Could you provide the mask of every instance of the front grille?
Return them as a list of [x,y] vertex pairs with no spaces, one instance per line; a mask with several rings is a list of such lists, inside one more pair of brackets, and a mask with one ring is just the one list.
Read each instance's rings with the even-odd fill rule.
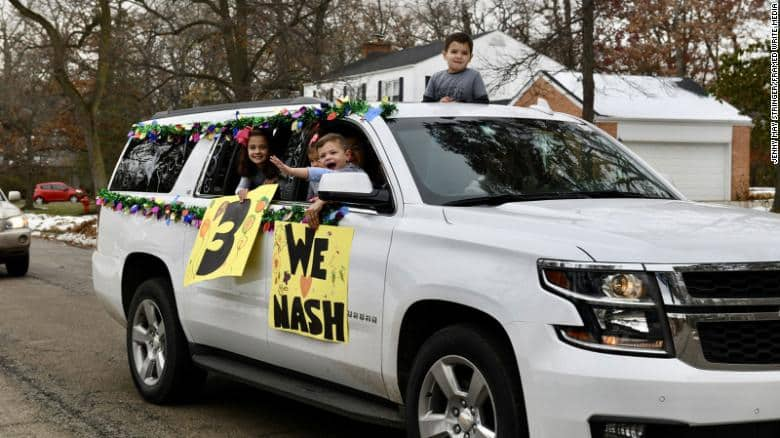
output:
[[767,320],[765,321],[735,321],[701,322],[697,324],[703,354],[706,360],[715,363],[742,364],[780,364],[780,320]]
[[780,270],[765,270],[763,271],[730,271],[708,272],[683,272],[682,277],[689,294],[696,298],[780,298]]

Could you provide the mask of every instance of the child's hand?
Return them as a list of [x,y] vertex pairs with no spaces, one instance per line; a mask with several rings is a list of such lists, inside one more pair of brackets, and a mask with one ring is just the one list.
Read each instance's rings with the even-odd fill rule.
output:
[[455,102],[455,100],[448,96],[445,96],[440,99],[441,104],[442,103],[450,103]]
[[239,188],[238,194],[239,200],[242,204],[247,198],[248,189],[244,188],[240,189]]
[[289,173],[288,168],[289,170],[289,166],[288,166],[277,157],[274,155],[272,155],[269,160],[285,174]]
[[322,210],[326,203],[326,201],[323,201],[318,198],[315,198],[311,205],[306,209],[305,213],[306,219],[307,217],[309,227],[316,230],[319,225],[319,216]]

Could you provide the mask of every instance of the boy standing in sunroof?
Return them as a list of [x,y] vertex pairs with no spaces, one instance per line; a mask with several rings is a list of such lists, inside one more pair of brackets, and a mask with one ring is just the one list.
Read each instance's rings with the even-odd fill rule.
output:
[[448,102],[489,103],[487,92],[483,81],[478,71],[466,67],[473,57],[473,41],[467,33],[457,32],[446,37],[443,53],[443,57],[447,63],[447,69],[435,73],[430,79],[423,97],[423,102]]

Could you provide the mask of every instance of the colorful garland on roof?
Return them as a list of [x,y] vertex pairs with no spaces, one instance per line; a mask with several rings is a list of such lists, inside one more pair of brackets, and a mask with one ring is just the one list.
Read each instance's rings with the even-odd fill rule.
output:
[[[96,198],[96,204],[127,215],[137,215],[158,220],[163,220],[168,224],[180,222],[199,228],[207,208],[196,206],[186,206],[175,197],[171,203],[161,199],[129,196],[102,189]],[[266,211],[261,222],[263,232],[274,231],[274,222],[279,221],[302,223],[308,223],[305,214],[305,208],[301,206],[284,206],[278,209],[270,209]],[[321,215],[321,224],[336,226],[348,212],[347,207],[341,207],[326,205]]]
[[218,122],[197,122],[190,124],[160,125],[155,119],[149,123],[137,123],[127,134],[128,138],[133,138],[141,140],[147,139],[154,142],[160,139],[169,139],[173,136],[182,136],[193,142],[197,142],[204,136],[210,138],[217,134],[223,134],[235,137],[241,129],[249,126],[268,129],[289,128],[294,132],[301,130],[306,125],[320,121],[329,121],[345,118],[353,114],[358,115],[365,120],[370,121],[379,116],[385,119],[390,118],[397,109],[396,105],[384,99],[378,107],[370,106],[366,101],[360,100],[351,101],[346,98],[337,100],[335,104],[323,103],[318,107],[314,106],[303,106],[292,112],[285,108],[275,115],[252,117],[239,117],[240,111],[236,111],[235,119]]

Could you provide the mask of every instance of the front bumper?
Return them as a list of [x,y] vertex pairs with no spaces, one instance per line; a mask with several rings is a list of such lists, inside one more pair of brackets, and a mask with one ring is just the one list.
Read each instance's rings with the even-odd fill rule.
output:
[[514,323],[508,327],[515,351],[521,376],[531,437],[562,438],[591,436],[589,421],[595,418],[628,418],[653,422],[683,423],[693,426],[771,421],[780,420],[780,371],[727,371],[705,370],[694,368],[674,358],[656,358],[608,354],[584,350],[561,342],[550,325],[535,323]]
[[29,252],[31,237],[31,231],[27,228],[23,228],[19,229],[15,229],[0,231],[0,263],[4,263],[5,261],[19,257],[26,256]]

